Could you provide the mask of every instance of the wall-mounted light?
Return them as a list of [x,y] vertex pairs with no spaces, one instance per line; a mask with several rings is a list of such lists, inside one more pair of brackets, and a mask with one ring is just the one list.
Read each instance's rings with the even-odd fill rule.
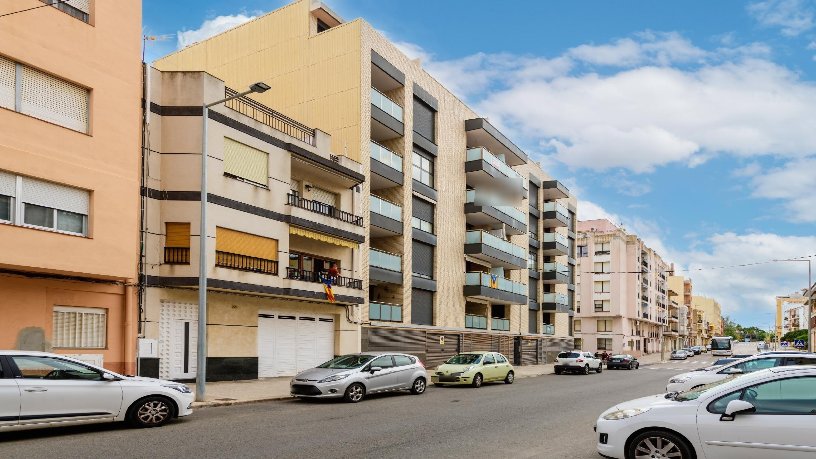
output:
[[307,192],[310,192],[312,190],[312,186],[309,184],[305,184],[304,187]]

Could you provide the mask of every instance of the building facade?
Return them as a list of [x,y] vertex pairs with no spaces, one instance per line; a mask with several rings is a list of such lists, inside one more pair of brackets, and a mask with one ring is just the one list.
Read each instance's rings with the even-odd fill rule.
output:
[[[330,135],[299,123],[245,96],[209,109],[207,136],[208,217],[207,222],[208,333],[207,380],[250,379],[288,375],[313,367],[339,354],[359,351],[360,336],[359,305],[363,303],[359,244],[365,240],[358,187],[363,180],[360,163],[332,154]],[[217,78],[203,72],[160,72],[151,68],[145,163],[146,178],[143,190],[146,243],[144,280],[145,292],[139,362],[141,375],[187,380],[195,376],[198,315],[198,287],[202,105],[236,93]],[[324,283],[329,282],[334,301],[330,300]]]
[[577,246],[580,280],[577,290],[580,300],[580,307],[576,313],[575,336],[580,342],[582,349],[588,351],[610,351],[614,353],[629,353],[637,356],[664,351],[664,335],[669,323],[670,315],[667,278],[670,268],[655,251],[647,246],[636,236],[628,233],[606,220],[579,221]]
[[675,275],[669,275],[668,280],[669,296],[673,303],[677,303],[678,348],[684,348],[692,345],[693,338],[692,317],[692,296],[693,287],[691,279]]
[[[71,355],[127,374],[135,372],[139,225],[140,61],[141,1],[115,2],[72,0],[64,3],[23,12],[3,21],[0,31],[0,254],[0,315],[2,321],[0,348],[52,351]],[[32,6],[30,1],[10,0],[3,3],[2,12],[23,10]]]
[[[721,306],[717,300],[709,297],[694,295],[692,298],[692,307],[696,310],[700,311],[698,323],[701,327],[703,340],[698,344],[703,346],[708,345],[712,336],[722,336],[723,330],[722,323]],[[699,322],[700,318],[703,322]]]
[[331,135],[331,152],[362,164],[361,208],[366,239],[360,246],[363,294],[361,350],[398,350],[415,353],[433,365],[452,353],[473,349],[493,349],[506,353],[517,362],[541,362],[556,351],[572,347],[570,269],[570,231],[574,235],[575,205],[567,189],[540,170],[521,149],[429,75],[418,61],[409,59],[363,19],[345,22],[322,3],[301,0],[157,61],[158,70],[206,71],[236,88],[261,80],[273,88],[254,99]]

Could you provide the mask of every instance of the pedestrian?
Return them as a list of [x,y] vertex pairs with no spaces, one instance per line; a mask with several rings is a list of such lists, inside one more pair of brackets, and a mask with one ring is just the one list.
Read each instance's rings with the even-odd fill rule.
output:
[[328,276],[334,281],[336,281],[337,277],[340,275],[338,267],[336,262],[332,262],[328,271]]

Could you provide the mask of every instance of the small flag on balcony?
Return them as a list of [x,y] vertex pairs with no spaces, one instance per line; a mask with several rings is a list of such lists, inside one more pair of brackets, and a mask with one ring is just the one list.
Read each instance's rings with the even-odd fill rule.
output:
[[490,288],[498,289],[498,278],[496,274],[490,274]]
[[321,273],[320,276],[324,286],[324,290],[327,296],[328,301],[335,304],[335,297],[333,293],[332,287],[333,277],[326,276]]

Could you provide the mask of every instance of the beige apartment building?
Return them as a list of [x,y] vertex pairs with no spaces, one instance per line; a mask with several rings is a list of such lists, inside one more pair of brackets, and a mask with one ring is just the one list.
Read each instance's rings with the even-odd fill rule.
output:
[[458,351],[491,349],[503,352],[519,363],[540,363],[559,350],[572,347],[571,321],[576,202],[564,185],[545,174],[520,148],[428,74],[418,61],[409,59],[362,18],[346,22],[322,3],[300,0],[233,29],[160,59],[154,64],[161,71],[205,71],[224,81],[228,87],[238,89],[260,80],[273,88],[252,98],[332,137],[329,150],[340,158],[361,164],[360,206],[353,213],[362,216],[365,240],[360,245],[359,265],[364,303],[360,309],[362,350],[397,350],[415,353],[432,365]]
[[[668,285],[670,298],[673,304],[677,303],[678,348],[682,348],[692,346],[693,337],[692,320],[692,297],[693,285],[691,279],[676,275],[670,275],[668,278]],[[670,321],[672,316],[670,313]]]
[[614,353],[628,353],[638,356],[670,349],[664,346],[665,329],[669,329],[670,306],[667,277],[672,269],[658,254],[635,235],[629,234],[606,219],[579,221],[577,242],[579,279],[577,290],[581,303],[576,312],[575,331],[576,346],[586,351],[610,351]]
[[140,61],[141,1],[122,2],[73,0],[51,6],[32,0],[6,0],[0,4],[0,14],[37,7],[3,19],[0,29],[0,327],[0,349],[46,350],[71,355],[127,374],[135,372],[139,227]]
[[722,336],[723,331],[722,322],[721,306],[718,301],[710,297],[693,295],[692,300],[692,307],[697,310],[701,311],[702,325],[703,334],[705,341],[700,345],[705,345],[709,344],[710,338],[714,336]]

